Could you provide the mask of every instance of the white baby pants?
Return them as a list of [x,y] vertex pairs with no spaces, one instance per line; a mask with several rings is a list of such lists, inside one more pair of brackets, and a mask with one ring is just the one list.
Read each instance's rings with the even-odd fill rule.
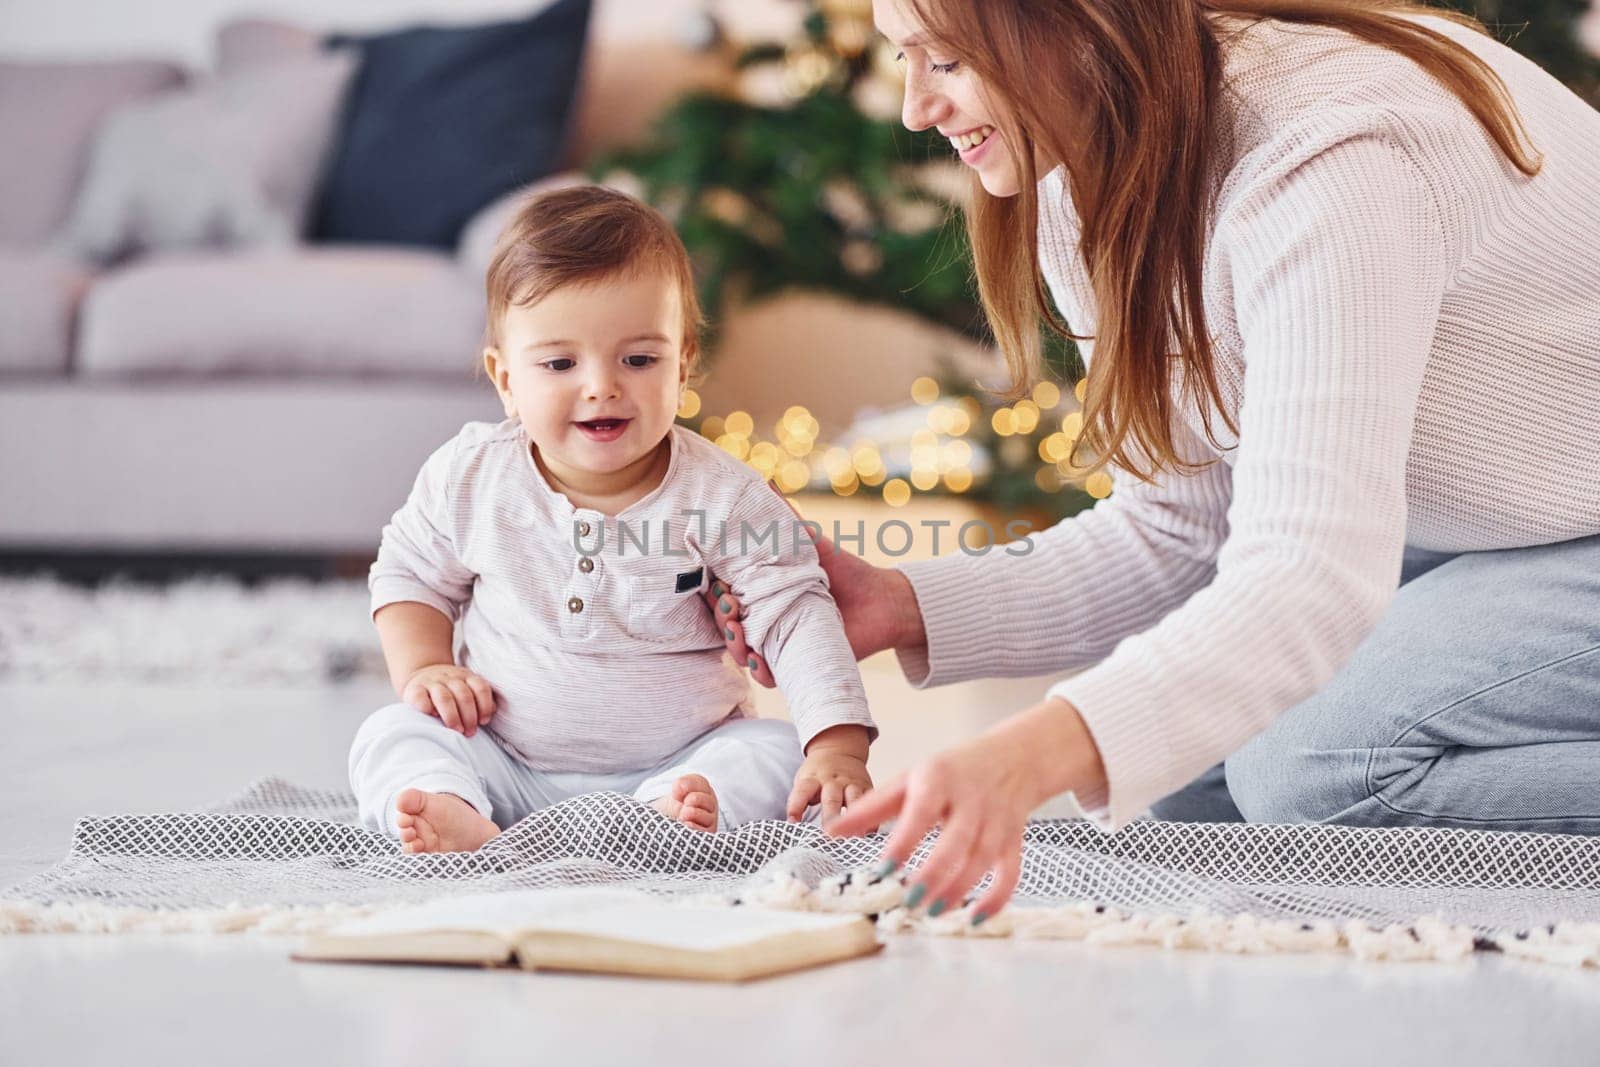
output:
[[367,718],[357,732],[349,757],[350,780],[363,825],[398,838],[395,804],[397,794],[407,788],[458,795],[504,830],[531,812],[581,794],[604,791],[620,792],[648,804],[668,794],[675,779],[689,773],[704,775],[718,796],[719,829],[729,829],[748,821],[785,818],[786,801],[803,758],[794,726],[789,722],[772,719],[734,718],[721,723],[650,768],[614,773],[557,772],[531,769],[500,745],[489,730],[479,729],[470,739],[404,702],[385,706]]

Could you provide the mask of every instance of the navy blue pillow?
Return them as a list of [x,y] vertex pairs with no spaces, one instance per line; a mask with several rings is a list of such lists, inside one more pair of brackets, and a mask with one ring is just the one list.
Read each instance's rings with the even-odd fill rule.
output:
[[313,241],[397,243],[452,248],[473,213],[507,191],[551,173],[560,163],[590,15],[591,0],[558,0],[525,20],[467,27],[419,27],[373,36],[337,36],[326,41],[328,47],[357,47],[363,59],[346,104],[339,141],[322,184],[309,235]]

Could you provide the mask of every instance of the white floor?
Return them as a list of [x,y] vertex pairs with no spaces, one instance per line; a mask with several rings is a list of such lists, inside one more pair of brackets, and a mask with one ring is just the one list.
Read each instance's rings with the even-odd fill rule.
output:
[[[875,959],[735,988],[469,970],[290,963],[288,941],[255,937],[45,936],[0,937],[0,1063],[375,1063],[501,1062],[734,1064],[914,1062],[1337,1064],[1382,1060],[1402,1064],[1600,1063],[1600,974],[1576,974],[1487,957],[1462,966],[1363,965],[1343,958],[1241,958],[1051,943],[896,940]],[[90,813],[195,809],[214,804],[256,777],[277,773],[310,785],[341,786],[346,745],[362,715],[390,698],[381,683],[362,682],[301,690],[216,691],[178,687],[0,686],[1,888],[51,864],[65,852],[75,818]],[[887,656],[863,665],[870,695],[884,731],[873,768],[884,775],[1036,697],[1043,682],[982,683],[918,692],[908,689]]]

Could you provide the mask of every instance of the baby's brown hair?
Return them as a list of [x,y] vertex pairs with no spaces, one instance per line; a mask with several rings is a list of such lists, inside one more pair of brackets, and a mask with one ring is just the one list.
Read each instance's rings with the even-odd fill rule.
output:
[[681,346],[685,365],[695,368],[703,319],[688,252],[670,223],[657,210],[625,194],[601,186],[587,185],[543,192],[525,202],[498,239],[486,275],[488,345],[499,347],[501,322],[509,307],[531,305],[561,287],[654,269],[662,270],[677,285],[682,303],[683,336]]

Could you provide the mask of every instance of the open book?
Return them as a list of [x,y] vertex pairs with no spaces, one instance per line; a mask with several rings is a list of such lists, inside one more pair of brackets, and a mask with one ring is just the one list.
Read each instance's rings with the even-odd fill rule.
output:
[[880,947],[871,921],[859,915],[822,914],[679,902],[621,889],[567,888],[467,895],[389,911],[309,938],[293,958],[304,960],[385,961],[520,966],[529,970],[560,970],[732,981],[761,977],[873,953]]

